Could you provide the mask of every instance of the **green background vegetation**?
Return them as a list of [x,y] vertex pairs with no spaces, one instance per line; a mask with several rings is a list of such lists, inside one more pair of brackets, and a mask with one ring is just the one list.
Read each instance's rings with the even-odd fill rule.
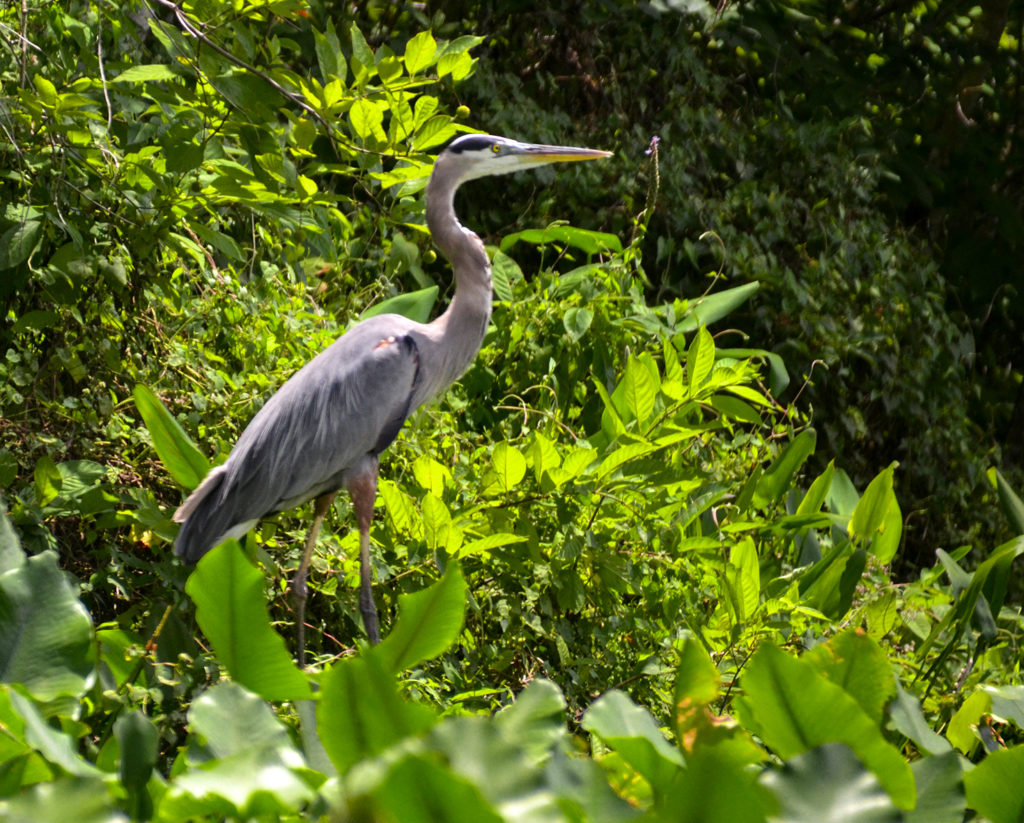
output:
[[[801,2],[579,3],[555,11],[512,2],[335,6],[294,2],[66,3],[6,4],[0,12],[0,301],[0,494],[0,810],[5,819],[671,820],[907,820],[1022,819],[1021,589],[1013,561],[1024,551],[1024,431],[1021,142],[1024,9],[1016,2],[875,5]],[[613,160],[470,184],[457,208],[493,251],[496,306],[479,360],[440,402],[414,416],[385,458],[373,536],[376,592],[387,640],[374,650],[363,645],[349,502],[339,499],[314,559],[307,637],[317,664],[305,673],[291,663],[292,613],[287,588],[310,512],[281,514],[187,570],[171,557],[172,512],[212,463],[222,460],[258,405],[296,369],[369,311],[390,310],[427,320],[452,293],[447,265],[432,249],[421,211],[433,153],[472,128],[528,140],[614,149]]]

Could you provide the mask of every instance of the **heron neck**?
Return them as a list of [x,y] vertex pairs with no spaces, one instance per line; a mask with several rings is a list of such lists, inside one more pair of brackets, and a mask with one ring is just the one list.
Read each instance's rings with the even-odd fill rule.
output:
[[457,185],[451,186],[433,180],[427,191],[426,219],[434,242],[452,265],[455,282],[455,293],[448,307],[431,325],[443,344],[445,377],[450,381],[460,376],[473,361],[482,343],[491,314],[492,294],[490,262],[480,238],[460,224],[454,210],[453,200]]

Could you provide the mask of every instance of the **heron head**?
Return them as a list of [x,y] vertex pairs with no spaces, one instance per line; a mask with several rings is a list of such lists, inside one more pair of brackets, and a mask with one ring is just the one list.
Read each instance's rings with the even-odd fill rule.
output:
[[611,156],[611,152],[584,148],[524,143],[499,136],[472,134],[459,137],[453,141],[441,152],[436,162],[434,175],[440,172],[454,176],[459,183],[478,178],[509,173],[520,170],[554,163],[592,160]]

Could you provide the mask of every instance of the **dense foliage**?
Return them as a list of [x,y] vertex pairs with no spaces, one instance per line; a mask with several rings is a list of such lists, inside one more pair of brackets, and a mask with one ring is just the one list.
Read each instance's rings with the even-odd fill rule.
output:
[[[757,3],[680,11],[612,3],[525,15],[515,4],[452,4],[428,20],[419,4],[369,5],[350,20],[318,4],[249,2],[94,6],[70,1],[0,11],[3,98],[0,373],[0,811],[5,820],[664,820],[1019,820],[1024,810],[1023,623],[1013,565],[1024,546],[1024,506],[993,464],[1021,376],[1008,343],[1021,321],[1010,304],[976,347],[984,294],[1010,294],[1010,270],[990,262],[991,287],[960,288],[965,239],[942,221],[969,222],[971,197],[998,197],[1000,224],[971,239],[1013,253],[1017,164],[980,172],[922,108],[910,115],[907,61],[920,68],[927,101],[976,70],[968,45],[992,45],[978,83],[1004,83],[1018,56],[1012,3],[955,15],[930,4],[860,20],[856,9]],[[616,148],[615,162],[472,184],[459,207],[492,246],[496,306],[479,360],[447,396],[412,419],[386,455],[373,534],[375,589],[387,638],[375,649],[360,642],[355,541],[346,501],[339,500],[315,556],[307,637],[317,662],[307,673],[290,662],[293,617],[287,589],[309,512],[282,513],[187,570],[170,557],[174,507],[228,451],[256,407],[300,365],[368,311],[429,318],[451,289],[422,222],[422,194],[434,150],[471,125],[530,139]],[[983,90],[960,101],[963,116],[1015,158],[1014,98]],[[979,360],[1001,371],[986,409],[977,409]],[[961,162],[976,172],[954,195],[952,172]],[[913,165],[922,141],[943,163]],[[928,199],[930,237],[912,224]]]

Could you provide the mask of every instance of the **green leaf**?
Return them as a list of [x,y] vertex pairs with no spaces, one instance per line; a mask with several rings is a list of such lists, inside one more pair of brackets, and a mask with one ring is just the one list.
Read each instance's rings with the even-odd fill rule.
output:
[[45,455],[37,461],[34,471],[34,481],[35,503],[40,506],[45,506],[57,498],[61,491],[63,478],[51,456]]
[[763,792],[756,784],[754,774],[730,759],[726,753],[716,747],[703,747],[686,756],[686,767],[675,780],[663,805],[666,812],[659,820],[670,820],[674,823],[761,823],[766,820],[767,803]]
[[684,763],[680,751],[672,746],[656,725],[654,719],[646,709],[636,705],[624,692],[613,690],[606,693],[589,707],[581,723],[583,728],[599,737],[607,746],[615,751],[651,784],[656,792],[666,790]]
[[906,690],[897,682],[897,695],[888,708],[891,727],[911,740],[923,752],[930,755],[941,755],[952,751],[952,746],[947,739],[935,733],[928,724],[921,710],[920,701]]
[[98,768],[84,759],[77,751],[77,743],[72,736],[50,725],[38,707],[28,698],[14,690],[5,688],[4,692],[11,706],[24,722],[24,739],[27,744],[36,750],[49,762],[57,766],[68,774],[83,777],[99,777],[102,773]]
[[497,483],[501,492],[507,493],[522,481],[525,477],[527,466],[525,458],[517,449],[503,440],[494,447],[491,457],[492,465],[497,478]]
[[409,40],[406,46],[404,57],[407,71],[410,75],[414,75],[428,68],[434,61],[437,48],[437,44],[430,31],[426,30],[418,33]]
[[833,458],[829,463],[824,472],[816,478],[801,501],[796,511],[797,515],[806,515],[821,511],[831,486],[835,470],[835,462]]
[[594,314],[591,309],[584,307],[574,307],[568,308],[563,317],[563,325],[571,340],[576,341],[580,339],[587,331],[590,327],[594,318]]
[[481,554],[503,546],[525,542],[529,539],[523,536],[509,533],[495,533],[463,544],[453,555],[461,558]]
[[943,754],[920,758],[911,764],[917,790],[917,804],[914,809],[904,812],[904,823],[962,823],[966,808],[963,773],[959,756],[946,745],[948,750]]
[[213,647],[219,659],[234,680],[268,700],[291,700],[308,699],[313,696],[308,683],[287,653],[283,639],[272,629],[267,611],[263,576],[245,557],[237,541],[228,540],[207,553],[199,562],[187,581],[186,591],[197,606],[197,621]]
[[649,368],[633,355],[628,358],[625,375],[623,381],[623,397],[627,408],[633,415],[639,425],[644,426],[653,411],[656,397],[659,390],[658,380],[653,376]]
[[[7,572],[21,568],[25,564],[27,556],[21,547],[20,541],[7,514],[6,504],[0,494],[0,579]],[[2,625],[0,625],[0,639],[2,639]]]
[[678,330],[685,333],[696,331],[699,327],[711,325],[731,313],[754,294],[758,290],[760,283],[756,281],[689,301],[689,312],[681,318],[677,325]]
[[373,52],[357,24],[353,22],[350,28],[350,40],[352,49],[353,73],[359,83],[365,83],[368,78],[376,73],[376,65]]
[[208,461],[155,394],[147,387],[140,384],[136,386],[133,392],[135,403],[151,436],[154,447],[161,461],[174,479],[188,490],[195,489],[211,468]]
[[711,373],[714,364],[715,354],[715,346],[714,341],[707,329],[702,326],[698,331],[688,350],[686,359],[689,389],[690,395],[696,395]]
[[395,764],[374,794],[375,804],[382,814],[376,819],[416,823],[499,823],[508,819],[499,815],[483,796],[479,785],[456,774],[430,757],[416,755],[408,755]]
[[125,817],[114,801],[104,782],[95,776],[85,777],[78,776],[54,779],[28,786],[18,793],[0,800],[0,818],[9,823],[40,823],[44,821],[73,821],[77,823],[123,823]]
[[524,277],[520,267],[514,260],[499,249],[494,249],[492,260],[492,279],[495,296],[498,300],[511,303],[515,300],[514,290],[516,285],[523,281]]
[[462,543],[462,535],[460,530],[454,525],[448,508],[438,496],[428,492],[423,498],[421,504],[421,517],[424,534],[424,539],[429,549],[435,552],[441,550],[451,553],[457,551]]
[[779,803],[780,811],[771,819],[788,823],[901,823],[903,817],[874,775],[866,771],[851,748],[839,743],[829,743],[815,748],[786,762],[782,768],[765,772],[760,782],[772,791]]
[[440,654],[456,641],[462,628],[467,587],[457,563],[451,562],[441,580],[424,590],[416,593],[403,595],[399,598],[399,616],[391,632],[376,649],[387,670],[396,673],[403,671]]
[[968,755],[975,749],[980,741],[975,729],[982,717],[990,713],[992,702],[991,697],[986,691],[979,689],[971,694],[961,705],[950,720],[945,733],[949,740],[961,753]]
[[761,477],[757,485],[754,495],[754,503],[763,507],[780,499],[792,487],[796,473],[814,451],[816,446],[816,432],[812,429],[806,429],[786,445],[783,450]]
[[349,119],[355,134],[364,141],[374,140],[380,142],[385,142],[387,138],[383,128],[384,110],[373,102],[366,98],[360,98],[353,103],[349,111]]
[[395,681],[375,648],[362,657],[343,659],[326,671],[321,679],[320,698],[317,709],[317,728],[323,745],[335,767],[342,774],[361,761],[379,754],[407,737],[424,733],[436,720],[432,712],[424,706],[407,702],[399,695]]
[[740,683],[746,693],[735,701],[743,724],[748,731],[759,736],[778,756],[786,760],[825,743],[838,742],[849,746],[865,766],[873,772],[899,808],[912,808],[915,801],[913,776],[899,752],[886,742],[878,727],[849,694],[817,672],[813,663],[786,654],[776,646],[764,643],[751,659]]
[[43,223],[38,220],[24,220],[7,229],[0,237],[0,270],[11,269],[24,263],[29,259],[36,247],[42,235]]
[[337,34],[332,19],[328,17],[326,30],[322,33],[313,29],[316,55],[322,78],[326,84],[333,78],[337,77],[344,81],[347,74],[347,67]]
[[[17,683],[39,700],[48,701],[63,695],[81,696],[84,692],[92,669],[92,622],[70,581],[59,568],[56,552],[47,550],[0,574],[0,683]],[[8,564],[17,558],[10,556]]]
[[885,652],[874,640],[857,630],[849,629],[838,634],[805,654],[804,659],[814,663],[830,681],[842,687],[861,707],[875,723],[881,723],[884,709],[896,693],[897,682]]
[[452,476],[449,469],[427,455],[421,455],[413,461],[412,470],[417,483],[426,491],[438,497],[442,495],[445,489],[452,481]]
[[567,704],[558,686],[546,679],[540,678],[532,681],[516,698],[513,704],[505,707],[494,716],[494,723],[503,733],[505,738],[526,751],[533,762],[538,764],[545,760],[555,747],[568,739],[565,723]]
[[398,314],[418,322],[424,323],[428,321],[436,301],[439,291],[437,286],[432,286],[417,291],[401,294],[383,301],[366,310],[361,316],[361,320],[383,314]]
[[140,64],[130,67],[110,80],[114,83],[129,83],[150,82],[169,81],[177,79],[178,75],[170,64]]
[[1024,746],[1018,745],[1013,748],[992,752],[972,770],[964,773],[964,785],[966,790],[967,806],[992,823],[1020,823],[1024,818],[1024,793],[1021,789],[1021,776],[1024,772]]
[[586,230],[566,225],[560,224],[541,229],[530,229],[505,235],[500,244],[501,250],[506,252],[521,241],[531,245],[563,244],[575,247],[590,255],[594,255],[610,252],[617,253],[622,251],[621,240],[614,234]]
[[158,754],[159,734],[155,725],[141,712],[134,710],[121,715],[114,724],[114,732],[120,752],[119,771],[122,785],[128,792],[133,809],[133,819],[152,819],[152,801],[147,792],[146,788],[157,762]]
[[1024,534],[1024,503],[998,469],[990,469],[990,476],[997,491],[1002,509],[1011,527],[1016,534]]
[[748,537],[731,547],[729,561],[725,570],[725,580],[736,623],[745,623],[751,619],[756,611],[760,600],[760,571],[756,548],[752,539]]
[[[860,540],[862,545],[867,546],[870,540],[872,553],[879,557],[880,562],[887,563],[892,559],[898,547],[902,521],[893,489],[893,473],[897,464],[893,463],[874,478],[868,486],[855,509],[849,525],[850,536]],[[891,513],[895,512],[895,522]]]
[[173,777],[167,794],[160,802],[161,819],[183,819],[212,815],[242,819],[287,814],[312,801],[316,793],[308,781],[305,765],[288,732],[269,705],[236,683],[222,682],[210,688],[194,701],[189,713],[189,725],[204,745],[197,747],[195,737],[189,753],[194,767]]

